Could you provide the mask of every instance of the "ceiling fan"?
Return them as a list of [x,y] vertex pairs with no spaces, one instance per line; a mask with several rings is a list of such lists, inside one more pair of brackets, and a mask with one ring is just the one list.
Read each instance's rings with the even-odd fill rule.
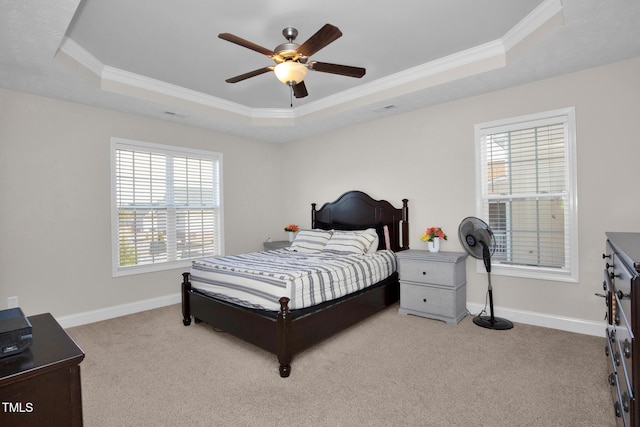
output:
[[217,36],[222,39],[239,45],[263,54],[273,60],[277,64],[248,72],[225,80],[229,83],[235,83],[268,72],[273,71],[281,82],[290,86],[295,97],[302,98],[308,95],[304,80],[308,69],[309,70],[359,78],[365,75],[366,70],[363,68],[315,61],[309,61],[309,57],[342,36],[342,32],[336,27],[330,24],[326,24],[306,41],[300,45],[294,42],[298,34],[297,30],[290,26],[281,31],[287,42],[277,46],[273,51],[229,33],[221,33]]

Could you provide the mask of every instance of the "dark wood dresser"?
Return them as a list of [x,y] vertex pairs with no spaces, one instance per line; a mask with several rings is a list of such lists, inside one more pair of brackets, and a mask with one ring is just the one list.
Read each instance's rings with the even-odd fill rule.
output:
[[19,354],[0,359],[0,426],[81,426],[83,422],[82,416],[80,366],[85,354],[67,334],[49,313],[28,317],[32,327],[33,339],[31,347]]
[[603,286],[607,305],[606,317],[607,321],[605,354],[609,371],[608,382],[612,397],[613,409],[617,426],[627,426],[640,427],[640,410],[636,393],[640,392],[640,351],[639,344],[635,337],[635,333],[640,333],[640,233],[607,232],[606,251],[603,255],[605,265]]

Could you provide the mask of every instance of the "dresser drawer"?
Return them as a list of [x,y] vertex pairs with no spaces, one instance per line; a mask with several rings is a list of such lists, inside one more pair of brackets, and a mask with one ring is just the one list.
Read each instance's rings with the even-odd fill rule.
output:
[[451,289],[447,289],[401,283],[401,308],[409,310],[438,315],[447,316],[454,316],[455,298],[455,292]]
[[[621,330],[619,328],[616,332],[617,338],[612,345],[612,349],[614,353],[614,362],[616,365],[616,370],[618,379],[620,399],[624,413],[630,413],[630,402],[634,397],[634,393],[632,389],[631,378],[632,378],[630,353],[630,341],[621,334],[620,335]],[[624,344],[628,342],[629,348]]]
[[616,252],[613,255],[613,269],[614,277],[613,281],[617,290],[621,290],[626,294],[630,293],[630,287],[633,276],[635,276],[634,272],[629,270],[627,266],[622,260],[620,256]]
[[607,356],[610,373],[608,377],[617,426],[640,427],[640,411],[638,404],[640,389],[639,369],[640,359],[635,335],[640,333],[640,274],[640,233],[606,232],[607,238],[606,250],[603,256],[606,264],[605,277],[603,288],[607,293],[608,324],[606,329],[607,341]]
[[616,363],[614,359],[613,343],[614,339],[609,335],[611,331],[607,330],[607,345],[605,352],[609,358],[608,372],[607,381],[609,385],[611,394],[611,401],[613,405],[613,411],[616,417],[616,427],[627,426],[628,424],[628,414],[623,407],[622,394],[620,391],[620,378],[616,371]]
[[451,263],[434,261],[427,259],[418,260],[416,259],[399,259],[399,269],[400,280],[428,284],[434,284],[446,286],[454,286],[466,282],[466,277],[465,265],[463,262]]
[[632,363],[632,343],[633,337],[629,323],[625,312],[622,308],[618,295],[613,294],[617,307],[617,317],[618,321],[613,328],[613,340],[612,347],[614,354],[614,360],[619,379],[621,392],[623,397],[627,396],[627,400],[634,397],[634,391],[632,385],[633,366]]
[[411,314],[444,321],[451,324],[456,324],[462,320],[467,314],[466,307],[466,283],[454,288],[419,285],[412,284],[405,282],[401,282],[400,289],[400,307],[399,312],[402,314]]
[[608,367],[608,375],[607,380],[610,390],[612,400],[613,410],[616,418],[616,426],[619,427],[628,425],[628,409],[623,408],[623,401],[620,383],[620,377],[616,369],[615,352],[615,331],[608,328],[606,331],[607,339],[605,350],[605,352],[609,360]]

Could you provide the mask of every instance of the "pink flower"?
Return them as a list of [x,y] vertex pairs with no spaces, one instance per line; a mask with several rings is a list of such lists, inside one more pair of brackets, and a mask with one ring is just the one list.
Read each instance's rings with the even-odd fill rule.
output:
[[432,242],[434,238],[439,238],[445,240],[447,240],[447,236],[444,232],[440,227],[429,227],[421,236],[421,240],[424,241]]

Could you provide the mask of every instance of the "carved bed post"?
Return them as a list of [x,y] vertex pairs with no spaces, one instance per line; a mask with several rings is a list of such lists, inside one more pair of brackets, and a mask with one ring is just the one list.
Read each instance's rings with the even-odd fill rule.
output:
[[190,273],[186,272],[182,274],[183,276],[183,281],[181,286],[182,290],[182,302],[183,324],[188,327],[191,323],[191,316],[190,307],[189,292],[191,289],[191,284],[189,280]]
[[277,316],[276,348],[277,356],[280,365],[279,368],[280,376],[284,378],[289,377],[291,370],[290,361],[291,363],[292,356],[290,348],[289,335],[291,324],[291,314],[288,307],[289,298],[285,297],[279,298],[280,306],[280,310]]
[[312,206],[311,217],[311,227],[312,229],[315,228],[316,216],[316,203],[312,203],[311,206]]
[[403,223],[402,224],[402,249],[409,249],[409,222],[408,217],[409,219],[408,204],[408,199],[403,199],[402,216]]

